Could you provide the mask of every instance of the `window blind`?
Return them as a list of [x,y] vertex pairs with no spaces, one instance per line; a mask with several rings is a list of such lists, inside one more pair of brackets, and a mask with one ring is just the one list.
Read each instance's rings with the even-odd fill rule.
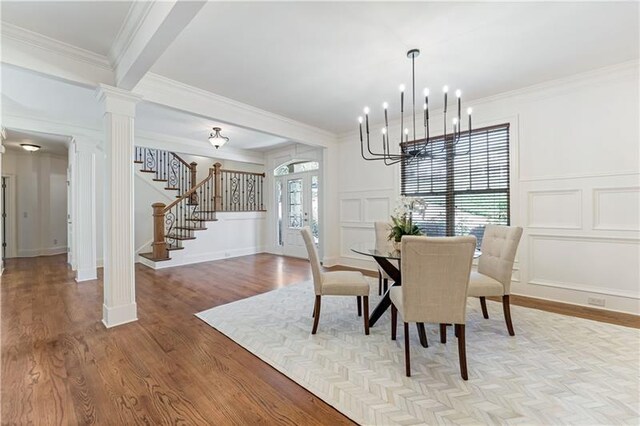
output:
[[475,235],[480,246],[486,224],[508,225],[510,216],[509,137],[509,124],[502,124],[461,133],[459,140],[455,144],[452,135],[434,137],[426,149],[422,148],[421,141],[404,143],[400,147],[406,152],[412,152],[417,155],[414,159],[402,163],[401,172],[401,195],[421,198],[425,203],[413,215],[413,219],[426,235],[434,236]]

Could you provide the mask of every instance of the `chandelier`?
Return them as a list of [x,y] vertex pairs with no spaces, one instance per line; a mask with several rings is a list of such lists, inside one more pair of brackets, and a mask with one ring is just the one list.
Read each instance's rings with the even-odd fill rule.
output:
[[[455,93],[457,100],[457,112],[451,120],[452,126],[451,134],[447,134],[448,97],[449,87],[445,85],[443,89],[444,100],[443,117],[443,135],[431,139],[430,132],[429,101],[429,88],[424,88],[423,119],[424,138],[419,137],[416,132],[416,101],[415,78],[415,59],[421,52],[417,49],[412,49],[407,52],[407,57],[411,59],[412,73],[412,140],[409,140],[409,128],[405,127],[404,118],[404,107],[405,87],[404,83],[399,86],[400,94],[400,132],[398,145],[400,150],[396,153],[392,153],[390,141],[391,137],[389,130],[388,111],[389,104],[385,101],[382,105],[384,112],[384,125],[381,130],[382,136],[382,152],[375,152],[371,150],[369,116],[370,111],[369,107],[364,107],[364,117],[358,117],[361,152],[361,156],[368,161],[382,161],[387,165],[392,165],[401,162],[409,163],[420,157],[435,157],[438,153],[446,150],[448,145],[454,147],[460,142],[462,134],[461,99],[462,92],[458,89]],[[467,132],[470,150],[472,124],[471,119],[472,108],[467,108],[468,128]],[[443,147],[438,152],[434,151],[433,146],[436,141],[444,141]],[[365,137],[366,139],[366,154],[365,151]]]
[[221,128],[219,127],[213,127],[212,129],[213,131],[210,135],[208,139],[211,144],[217,149],[221,147],[226,144],[229,140],[229,138],[222,135],[221,134]]

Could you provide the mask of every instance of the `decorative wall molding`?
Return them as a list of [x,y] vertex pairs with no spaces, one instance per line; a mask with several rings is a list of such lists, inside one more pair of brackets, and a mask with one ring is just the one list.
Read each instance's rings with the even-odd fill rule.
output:
[[628,176],[635,176],[640,175],[640,171],[627,170],[629,171],[619,171],[602,173],[580,174],[556,175],[543,176],[533,177],[521,177],[519,181],[523,182],[550,181],[574,180],[575,179],[596,179],[609,177]]
[[[340,200],[340,223],[358,223],[362,222],[363,207],[361,198],[344,198]],[[348,211],[351,209],[355,209],[352,213]]]
[[[583,229],[582,208],[582,190],[578,189],[571,189],[569,190],[538,190],[528,191],[527,226],[529,228],[568,229]],[[544,218],[536,219],[536,200],[540,200],[544,198],[551,199],[555,197],[556,201],[558,197],[567,197],[564,205],[555,208],[555,212],[550,210],[549,206],[541,209],[544,211],[551,211],[552,214],[557,217],[561,214],[565,214],[569,213],[567,219],[574,221],[564,224],[560,223],[544,222]],[[567,212],[568,206],[566,201],[570,201],[576,205],[569,206],[575,210],[572,212]]]
[[[626,224],[602,223],[601,202],[602,196],[608,194],[634,194],[638,195],[640,200],[640,187],[637,186],[633,187],[592,188],[593,212],[593,230],[620,231],[626,231],[635,232],[640,231],[640,217],[638,217],[638,213],[631,211],[631,216],[633,216],[636,221],[635,226],[630,226]],[[638,210],[638,200],[631,200],[632,208]],[[628,213],[626,209],[623,212]],[[620,209],[622,206],[618,206]]]
[[[553,280],[537,277],[534,245],[536,241],[542,240],[559,241],[607,243],[629,245],[640,247],[640,238],[633,238],[606,236],[573,236],[550,234],[528,234],[528,268],[529,274],[528,284],[560,288],[627,298],[640,299],[640,293],[638,290],[634,291],[621,289],[602,285],[596,286],[585,283],[564,281],[560,280]],[[607,268],[613,268],[606,259],[601,263],[597,262],[596,259],[590,259],[583,262],[579,259],[575,258],[576,254],[568,252],[564,258],[560,258],[556,261],[565,263],[572,262],[581,265],[581,269],[587,265],[595,267],[601,266]],[[612,279],[619,279],[612,270],[610,275]]]

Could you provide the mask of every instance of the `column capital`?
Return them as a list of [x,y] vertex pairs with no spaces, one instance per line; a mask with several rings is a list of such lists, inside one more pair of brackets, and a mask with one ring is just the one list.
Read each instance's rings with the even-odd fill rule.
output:
[[73,137],[73,142],[75,146],[75,152],[95,152],[99,151],[98,145],[99,146],[101,142],[93,138],[81,135],[77,135]]
[[103,105],[105,113],[111,113],[135,117],[135,107],[138,102],[142,100],[142,96],[138,95],[126,90],[104,84],[100,84],[96,92],[96,97],[101,104]]

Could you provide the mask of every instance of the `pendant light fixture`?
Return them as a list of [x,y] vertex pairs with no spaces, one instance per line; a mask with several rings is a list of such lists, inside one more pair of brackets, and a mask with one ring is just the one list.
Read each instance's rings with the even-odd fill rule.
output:
[[210,135],[208,141],[217,149],[221,147],[226,144],[229,140],[229,138],[222,135],[221,134],[221,128],[219,127],[214,127],[212,128],[213,132]]

